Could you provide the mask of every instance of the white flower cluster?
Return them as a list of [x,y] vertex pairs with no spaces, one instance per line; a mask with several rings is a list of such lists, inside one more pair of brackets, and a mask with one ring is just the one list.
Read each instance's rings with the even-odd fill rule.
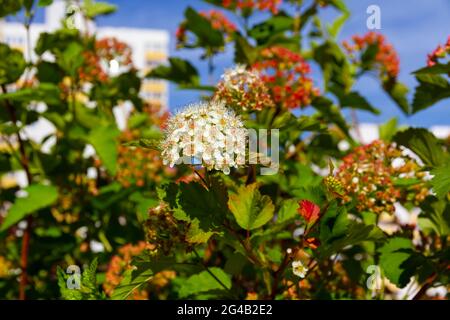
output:
[[232,111],[225,107],[224,103],[219,101],[212,101],[195,104],[189,106],[169,119],[162,146],[162,152],[163,164],[173,166],[181,163],[190,164],[201,164],[209,170],[222,170],[225,174],[229,174],[230,168],[245,164],[245,150],[247,138],[247,133],[240,118]]
[[242,86],[246,86],[251,85],[256,82],[260,81],[260,76],[258,72],[253,70],[247,70],[246,65],[239,64],[232,68],[226,69],[224,73],[221,77],[225,85],[231,89],[240,90]]

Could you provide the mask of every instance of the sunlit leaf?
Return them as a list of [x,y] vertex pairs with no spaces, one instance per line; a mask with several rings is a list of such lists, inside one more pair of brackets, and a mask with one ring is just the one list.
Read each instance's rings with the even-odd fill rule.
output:
[[231,211],[240,227],[246,230],[252,230],[261,227],[272,219],[274,214],[274,206],[271,199],[266,195],[261,195],[258,189],[258,184],[255,183],[250,185],[241,187],[238,190],[236,194],[231,194],[228,204]]
[[8,211],[6,217],[0,227],[0,232],[7,230],[9,228],[27,216],[53,204],[57,200],[58,194],[57,188],[53,186],[37,184],[29,185],[25,190],[28,196],[21,198],[17,198],[14,203]]

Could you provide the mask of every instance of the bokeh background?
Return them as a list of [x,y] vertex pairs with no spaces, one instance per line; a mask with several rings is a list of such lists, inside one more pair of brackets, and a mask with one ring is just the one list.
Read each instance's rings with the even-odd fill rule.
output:
[[[445,42],[450,31],[450,1],[446,0],[350,0],[345,2],[351,13],[349,20],[345,23],[338,40],[350,39],[353,34],[364,34],[368,31],[366,21],[369,14],[365,13],[369,5],[378,5],[381,10],[381,30],[377,30],[387,37],[388,42],[392,43],[400,56],[400,71],[399,80],[411,88],[416,85],[416,79],[409,73],[426,65],[426,57],[437,45]],[[109,2],[118,6],[118,10],[112,15],[100,17],[97,22],[98,27],[106,26],[161,29],[169,31],[170,37],[170,56],[176,56],[188,59],[198,68],[204,83],[210,81],[207,75],[207,62],[200,60],[201,50],[176,49],[175,33],[179,24],[183,19],[184,11],[188,5],[199,10],[209,10],[215,7],[199,0],[110,0]],[[445,100],[426,110],[409,117],[402,114],[386,94],[382,92],[376,79],[366,76],[360,79],[355,88],[363,94],[372,105],[382,110],[382,115],[378,116],[365,112],[358,111],[358,117],[361,122],[370,123],[381,123],[394,116],[403,124],[425,127],[450,125],[450,113],[449,100]],[[178,90],[176,85],[170,84],[169,93],[169,109],[174,111],[191,102],[198,100],[200,93],[196,91]],[[233,48],[227,48],[224,52],[218,55],[214,61],[216,67],[214,74],[216,81],[224,69],[232,66]],[[338,12],[331,7],[322,9],[320,13],[324,22],[331,22],[338,16]],[[313,64],[313,72],[317,84],[321,86],[321,79],[317,69]],[[260,13],[251,22],[256,23],[266,18],[266,14]],[[40,10],[37,16],[36,22],[44,21],[44,10]],[[233,17],[230,13],[228,17],[233,21]],[[308,109],[302,112],[308,113]],[[306,0],[305,5],[310,1]]]

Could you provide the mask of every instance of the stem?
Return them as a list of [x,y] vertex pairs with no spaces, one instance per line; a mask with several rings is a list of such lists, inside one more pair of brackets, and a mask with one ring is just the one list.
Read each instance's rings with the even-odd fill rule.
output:
[[300,34],[300,30],[301,12],[301,4],[297,3],[297,4],[295,7],[296,14],[295,15],[295,21],[293,33],[294,35],[298,35]]
[[32,216],[28,216],[26,222],[27,222],[27,226],[23,236],[21,250],[21,258],[20,265],[22,272],[21,272],[19,288],[19,300],[26,300],[26,288],[28,280],[27,268],[28,264],[28,259],[29,245],[31,236],[31,232]]
[[233,292],[215,275],[214,274],[203,261],[203,260],[195,249],[192,249],[197,258],[199,259],[204,269],[226,290],[232,295],[234,296]]
[[255,164],[250,164],[248,168],[248,172],[246,181],[246,185],[248,185],[254,183],[256,180],[256,168]]
[[424,284],[421,288],[413,298],[412,300],[418,300],[422,298],[426,293],[426,292],[432,285],[438,274],[436,273],[434,273],[426,280]]
[[212,86],[214,83],[213,74],[215,67],[214,68],[213,58],[213,54],[209,54],[211,55],[208,55],[208,81]]
[[77,121],[76,120],[76,87],[74,83],[73,84],[74,77],[72,80],[71,78],[70,91],[70,104],[73,117],[73,122]]
[[248,255],[249,260],[254,264],[257,265],[264,267],[264,265],[255,254],[251,248],[248,244],[249,242],[242,239],[241,238],[238,233],[229,226],[227,224],[223,223],[222,225],[238,240]]
[[[26,295],[25,291],[27,283],[27,274],[28,256],[32,225],[32,216],[28,216],[26,222],[27,220],[27,225],[22,239],[21,254],[20,266],[22,271],[20,276],[19,293],[19,300],[26,300]],[[26,173],[27,181],[28,186],[31,182],[32,178],[29,167],[29,161],[25,150],[24,143],[20,135],[19,131],[17,131],[16,135],[19,145],[20,159],[20,163]],[[5,104],[13,124],[17,127],[17,116],[14,108],[8,99],[6,99]],[[3,93],[8,93],[5,85],[1,86]]]
[[277,293],[278,281],[279,275],[283,273],[286,268],[289,264],[289,255],[286,253],[282,262],[279,268],[275,271],[273,276],[274,280],[272,285],[271,296],[270,294],[270,299],[273,300],[275,299]]
[[[195,168],[193,168],[194,173],[200,178],[203,183],[205,188],[208,190],[209,190],[209,187],[207,182]],[[206,168],[205,169],[206,171]]]

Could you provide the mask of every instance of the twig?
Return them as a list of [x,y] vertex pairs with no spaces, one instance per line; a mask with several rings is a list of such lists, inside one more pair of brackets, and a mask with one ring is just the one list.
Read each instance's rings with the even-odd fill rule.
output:
[[209,190],[209,187],[207,182],[200,174],[197,170],[193,168],[194,173],[200,178],[203,183],[205,188],[208,190]]
[[254,164],[250,164],[248,168],[248,172],[246,181],[246,185],[248,185],[254,183],[256,180],[256,168]]
[[261,266],[263,266],[263,264],[259,259],[254,253],[252,249],[248,246],[248,242],[247,242],[240,237],[238,233],[229,226],[224,223],[222,225],[238,240],[248,255],[248,257],[252,263]]
[[427,290],[431,287],[438,274],[436,272],[429,277],[427,279],[424,284],[413,298],[412,300],[418,300],[422,298],[425,294]]
[[[31,235],[32,223],[32,216],[28,216],[26,220],[27,221],[27,225],[23,235],[22,241],[21,252],[21,258],[20,263],[21,271],[19,289],[19,300],[26,300],[26,293],[25,293],[27,282],[27,270],[28,260],[29,244]],[[16,135],[19,145],[19,150],[21,157],[20,163],[24,170],[26,174],[27,179],[27,183],[30,184],[32,179],[29,167],[29,162],[25,150],[24,143],[20,135],[19,131],[17,131]],[[13,107],[8,99],[6,99],[5,104],[12,121],[17,128],[17,118],[14,107]],[[3,92],[7,93],[6,85],[5,87],[4,83],[1,87]]]
[[279,267],[274,273],[273,277],[274,279],[271,292],[270,299],[273,300],[275,299],[277,291],[277,287],[279,275],[283,273],[286,268],[289,264],[289,254],[286,253],[282,262]]
[[195,249],[191,249],[199,260],[205,270],[226,290],[233,296],[235,296],[234,295],[230,288],[229,288],[215,275],[214,274],[203,261],[199,254],[198,253]]

